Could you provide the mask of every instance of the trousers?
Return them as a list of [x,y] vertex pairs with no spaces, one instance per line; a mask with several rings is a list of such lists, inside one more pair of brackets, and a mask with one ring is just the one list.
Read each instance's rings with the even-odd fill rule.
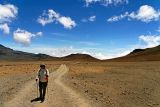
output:
[[43,101],[45,99],[46,91],[47,86],[48,82],[39,82],[39,89],[40,97]]

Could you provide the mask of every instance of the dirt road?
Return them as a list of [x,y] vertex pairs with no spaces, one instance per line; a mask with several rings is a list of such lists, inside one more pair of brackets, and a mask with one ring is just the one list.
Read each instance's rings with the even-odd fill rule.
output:
[[[61,79],[63,76],[64,75],[68,72],[69,68],[68,69],[66,65],[61,65],[56,71],[51,73],[50,75],[48,87],[48,91],[47,93],[45,102],[42,103],[38,102],[30,102],[31,100],[37,97],[37,85],[34,80],[30,81],[25,84],[24,85],[23,89],[22,89],[9,101],[4,104],[5,107],[90,107],[89,101],[88,101],[69,87],[64,84]],[[93,105],[91,106],[93,107]]]

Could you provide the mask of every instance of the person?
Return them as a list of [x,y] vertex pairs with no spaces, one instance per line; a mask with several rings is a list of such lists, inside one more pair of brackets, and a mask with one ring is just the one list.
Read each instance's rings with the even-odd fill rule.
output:
[[36,78],[36,82],[40,81],[39,82],[39,91],[40,95],[39,99],[40,99],[42,103],[45,99],[46,90],[48,83],[49,72],[47,68],[46,70],[46,66],[43,64],[41,65],[40,66],[40,70],[39,68],[38,74]]

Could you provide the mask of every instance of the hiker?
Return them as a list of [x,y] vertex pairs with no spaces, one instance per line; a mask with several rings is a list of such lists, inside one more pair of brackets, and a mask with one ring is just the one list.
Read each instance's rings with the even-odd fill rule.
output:
[[39,68],[38,74],[36,78],[36,82],[39,81],[39,91],[40,95],[39,99],[40,99],[42,103],[45,99],[46,90],[48,83],[49,72],[47,68],[46,70],[46,66],[43,64],[41,65],[40,66],[40,70]]

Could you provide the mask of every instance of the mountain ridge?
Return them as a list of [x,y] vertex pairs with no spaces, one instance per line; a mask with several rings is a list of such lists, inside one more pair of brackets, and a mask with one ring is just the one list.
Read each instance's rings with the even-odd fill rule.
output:
[[0,44],[0,60],[8,60],[6,61],[14,60],[30,60],[28,61],[33,60],[45,60],[49,61],[47,60],[52,61],[52,60],[55,61],[70,61],[74,60],[75,62],[75,60],[80,61],[99,61],[99,59],[93,57],[87,54],[72,54],[67,56],[61,57],[55,57],[45,54],[40,53],[38,54],[31,53],[20,51],[14,50],[10,48],[4,46]]
[[160,45],[150,48],[142,49],[136,49],[129,53],[128,55],[116,58],[110,59],[107,61],[160,61]]
[[23,60],[28,61],[38,61],[42,60],[53,61],[94,61],[119,61],[117,62],[124,61],[160,61],[160,45],[152,48],[140,49],[136,49],[129,53],[128,55],[111,59],[101,60],[91,56],[92,55],[84,54],[76,53],[78,54],[72,54],[62,57],[56,57],[45,54],[40,53],[38,54],[31,53],[20,51],[14,50],[10,48],[4,46],[0,44],[0,60],[11,61],[19,61]]

